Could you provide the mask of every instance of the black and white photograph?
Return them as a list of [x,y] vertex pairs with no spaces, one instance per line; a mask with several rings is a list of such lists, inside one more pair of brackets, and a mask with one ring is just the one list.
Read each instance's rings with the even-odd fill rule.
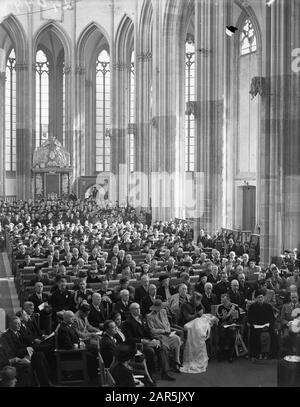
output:
[[0,0],[0,387],[31,388],[59,388],[96,391],[101,402],[140,405],[147,402],[180,403],[202,402],[203,388],[300,388],[300,4],[300,0]]

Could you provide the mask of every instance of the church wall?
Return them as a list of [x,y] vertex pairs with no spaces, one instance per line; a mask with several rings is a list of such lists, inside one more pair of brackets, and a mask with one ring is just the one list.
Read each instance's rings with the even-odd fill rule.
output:
[[[74,9],[61,12],[45,11],[16,17],[25,33],[24,49],[18,56],[18,92],[17,147],[18,160],[16,181],[12,182],[1,168],[0,175],[0,189],[21,199],[30,198],[31,184],[30,160],[35,133],[34,124],[35,103],[33,62],[35,57],[34,39],[41,28],[51,20],[61,29],[61,38],[66,38],[69,55],[67,79],[66,112],[67,116],[66,145],[72,156],[74,165],[74,176],[95,174],[93,126],[86,123],[92,119],[93,95],[90,91],[91,80],[83,61],[79,61],[78,42],[83,31],[93,20],[109,43],[112,69],[112,132],[113,172],[117,174],[119,162],[128,166],[128,150],[126,128],[128,112],[128,97],[125,61],[116,46],[116,35],[125,13],[133,22],[136,76],[136,145],[135,149],[136,169],[148,175],[153,171],[169,174],[162,182],[160,202],[169,201],[168,205],[156,208],[155,217],[165,219],[171,216],[191,216],[184,206],[185,195],[189,192],[195,199],[196,216],[200,224],[211,233],[218,227],[239,227],[241,218],[238,202],[238,188],[246,181],[257,187],[257,221],[262,231],[262,257],[264,262],[284,248],[298,245],[300,240],[299,193],[299,93],[297,75],[291,72],[292,50],[300,46],[300,38],[298,25],[300,4],[297,0],[277,1],[268,8],[262,0],[230,0],[226,2],[206,0],[146,0],[81,0]],[[184,126],[185,114],[184,91],[184,52],[183,45],[193,3],[194,9],[195,42],[197,54],[196,138],[196,170],[202,176],[198,179],[184,171]],[[257,54],[241,62],[238,82],[235,40],[224,36],[225,25],[237,25],[242,12],[254,20],[260,47]],[[263,93],[249,102],[250,79],[255,76],[262,77],[265,82]],[[14,2],[2,0],[0,10],[0,20],[11,12],[18,15],[27,11],[26,1],[18,11]],[[142,187],[143,204],[147,207],[155,187],[148,183]],[[177,173],[174,187],[167,188],[168,179]],[[125,197],[128,186],[117,184]],[[239,105],[236,107],[237,95],[243,89]],[[0,121],[0,137],[3,137],[3,122]],[[259,119],[251,112],[259,108]],[[251,136],[256,130],[258,135],[257,142]],[[250,117],[246,114],[247,106],[251,113]]]
[[16,178],[9,178],[7,175],[6,179],[5,192],[7,196],[16,196],[17,194],[17,182]]

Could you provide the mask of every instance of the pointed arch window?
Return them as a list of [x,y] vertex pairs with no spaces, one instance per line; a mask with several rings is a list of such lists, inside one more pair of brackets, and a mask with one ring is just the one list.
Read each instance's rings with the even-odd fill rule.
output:
[[[188,36],[185,46],[185,102],[195,101],[195,47],[193,39],[191,36]],[[195,171],[195,119],[193,114],[189,114],[191,115],[186,115],[185,124],[185,171]]]
[[[131,56],[130,70],[129,83],[130,94],[129,101],[129,122],[132,126],[135,122],[135,76],[134,55],[134,51],[132,51]],[[129,164],[130,168],[130,172],[133,172],[135,168],[135,136],[134,131],[131,127],[130,125],[131,130],[129,134],[129,156],[130,160]]]
[[48,139],[49,115],[49,62],[46,55],[42,50],[38,50],[36,54],[36,140],[35,147],[39,147],[44,140]]
[[62,143],[64,147],[66,144],[66,134],[65,130],[66,126],[65,101],[65,88],[66,84],[65,65],[63,61],[62,76]]
[[111,165],[111,157],[110,128],[111,122],[110,99],[110,56],[106,50],[102,50],[99,54],[96,63],[96,172],[110,171]]
[[6,171],[16,171],[16,63],[15,52],[13,48],[7,60],[6,69],[5,96],[5,167]]
[[246,55],[255,52],[257,49],[257,42],[254,28],[252,23],[250,19],[247,19],[244,24],[240,38],[240,54],[242,55]]

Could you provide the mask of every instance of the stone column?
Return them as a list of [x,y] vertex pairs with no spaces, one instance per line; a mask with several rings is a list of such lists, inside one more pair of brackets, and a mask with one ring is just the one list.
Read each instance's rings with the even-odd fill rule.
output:
[[262,100],[260,155],[260,183],[261,191],[260,204],[261,246],[261,264],[268,264],[272,256],[277,256],[286,248],[298,247],[300,240],[300,220],[299,216],[300,194],[300,177],[299,162],[300,144],[299,139],[300,109],[299,102],[300,90],[298,73],[292,71],[292,49],[300,47],[300,34],[297,20],[300,14],[300,6],[298,1],[293,0],[289,2],[277,1],[267,11],[267,43],[271,45],[267,49],[267,63]]
[[197,86],[198,116],[196,120],[197,141],[196,167],[201,179],[197,181],[197,211],[201,226],[210,233],[222,226],[223,190],[225,186],[223,177],[224,165],[223,161],[224,127],[224,103],[225,79],[226,51],[225,31],[226,21],[226,3],[221,0],[214,2],[207,0],[196,0],[195,22],[196,32],[195,40],[196,56],[196,73],[198,82]]
[[114,102],[112,105],[112,116],[115,120],[112,122],[111,143],[111,164],[112,172],[116,178],[117,198],[121,204],[126,203],[128,194],[128,171],[127,164],[129,160],[129,156],[127,130],[129,114],[128,115],[129,87],[129,76],[128,67],[124,61],[117,60],[112,69],[112,78],[114,78],[112,84],[113,88]]
[[70,101],[73,96],[74,98],[74,94],[71,87],[72,67],[69,65],[64,67],[65,83],[65,130],[64,128],[65,134],[65,139],[64,146],[67,150],[69,153],[71,148],[71,143],[70,141],[72,132],[71,123],[71,114]]
[[151,112],[152,84],[152,54],[150,49],[141,50],[137,49],[136,66],[136,78],[137,76],[136,84],[137,106],[136,110],[137,118],[137,127],[136,148],[137,154],[136,171],[145,174],[147,178],[147,181],[141,185],[142,202],[142,206],[148,207],[150,203],[149,198],[149,176],[151,173],[151,164],[150,141],[152,129],[151,124]]
[[17,94],[16,98],[17,104],[16,108],[17,114],[16,145],[16,162],[17,194],[18,199],[26,200],[30,198],[32,194],[31,187],[31,176],[32,154],[32,139],[29,128],[29,99],[30,97],[29,86],[28,64],[24,63],[16,63],[16,72]]
[[154,7],[153,24],[153,54],[152,107],[150,148],[149,152],[151,159],[152,174],[151,181],[152,215],[152,219],[167,220],[171,217],[178,217],[183,218],[185,214],[184,206],[185,202],[184,180],[185,176],[184,167],[184,98],[184,64],[185,53],[182,46],[185,42],[181,38],[181,33],[177,24],[179,17],[178,5],[168,8],[166,16],[162,2],[157,0],[153,3]]
[[[92,117],[88,118],[85,115],[86,109],[92,114],[93,110],[92,107],[86,104],[89,99],[87,96],[86,77],[86,69],[80,66],[76,66],[74,70],[75,91],[69,88],[68,95],[69,98],[74,97],[75,101],[75,109],[76,113],[74,119],[74,130],[71,126],[71,112],[68,112],[68,121],[66,124],[66,142],[67,140],[66,148],[71,151],[72,134],[76,139],[76,151],[73,161],[74,176],[74,180],[78,177],[87,173],[92,175],[94,172],[94,167],[92,167],[94,160],[94,146],[91,146],[90,140],[87,140],[86,134],[90,134],[89,128],[92,122],[93,124]],[[71,85],[72,81],[72,70],[66,77],[66,89]]]
[[0,196],[5,196],[5,181],[6,177],[5,164],[5,86],[6,76],[5,72],[1,72],[0,75],[0,100],[2,101],[0,104]]

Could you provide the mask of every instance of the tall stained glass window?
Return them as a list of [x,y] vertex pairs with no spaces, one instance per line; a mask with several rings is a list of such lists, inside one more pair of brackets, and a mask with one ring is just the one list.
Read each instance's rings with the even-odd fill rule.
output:
[[[129,80],[130,84],[129,88],[130,90],[129,105],[129,122],[131,126],[135,121],[135,77],[134,56],[134,50],[131,55],[130,74]],[[129,134],[129,148],[130,168],[130,172],[133,172],[135,168],[135,135],[133,129]]]
[[[191,36],[189,36],[186,42],[185,53],[185,98],[186,102],[195,101],[195,47],[194,42]],[[195,167],[195,119],[193,114],[189,114],[191,115],[186,115],[185,124],[185,171],[194,171]]]
[[255,52],[257,49],[257,43],[254,29],[251,20],[247,19],[245,22],[240,38],[240,51],[241,55],[244,55]]
[[16,171],[16,68],[15,70],[16,64],[15,52],[16,51],[12,50],[8,58],[6,68],[5,96],[5,167],[6,171]]
[[110,171],[111,165],[111,154],[110,131],[111,120],[110,103],[110,57],[107,51],[103,50],[99,55],[96,62],[96,172]]
[[49,113],[49,62],[45,54],[42,50],[38,50],[36,56],[36,146],[34,147],[39,147],[44,140],[48,139]]

